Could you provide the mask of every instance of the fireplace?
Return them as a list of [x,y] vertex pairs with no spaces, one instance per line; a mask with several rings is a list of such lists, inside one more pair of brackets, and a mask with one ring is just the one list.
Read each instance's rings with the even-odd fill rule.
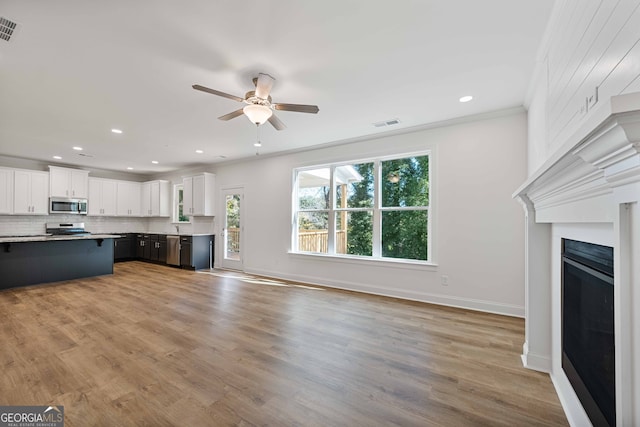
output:
[[615,362],[613,248],[574,240],[562,239],[562,300],[561,305],[562,327],[562,368],[588,416],[594,426],[616,426],[615,377]]

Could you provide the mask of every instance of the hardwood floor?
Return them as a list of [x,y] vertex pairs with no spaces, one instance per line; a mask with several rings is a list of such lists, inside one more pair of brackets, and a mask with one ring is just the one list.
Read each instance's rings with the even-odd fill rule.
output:
[[115,275],[2,291],[0,295],[0,369],[0,405],[64,405],[66,426],[186,425],[201,426],[375,426],[379,425],[420,426],[547,426],[568,425],[548,376],[522,368],[520,358],[524,329],[524,320],[444,307],[263,279],[217,270],[194,272],[136,262],[116,264]]

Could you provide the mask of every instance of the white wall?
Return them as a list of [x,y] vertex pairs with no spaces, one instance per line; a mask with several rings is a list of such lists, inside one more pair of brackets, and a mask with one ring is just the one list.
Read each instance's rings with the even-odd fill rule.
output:
[[538,59],[538,66],[527,103],[529,114],[529,152],[528,166],[530,175],[564,143],[590,116],[592,108],[586,108],[587,98],[593,95],[597,88],[599,100],[604,100],[616,95],[640,91],[640,0],[557,0]]
[[[508,115],[422,131],[273,157],[255,159],[216,167],[217,188],[245,187],[244,222],[244,269],[248,272],[379,294],[522,316],[524,312],[523,266],[524,250],[522,209],[511,197],[511,193],[526,177],[526,114],[513,112]],[[409,265],[389,262],[361,262],[336,258],[290,254],[291,239],[292,169],[302,166],[420,150],[432,149],[434,221],[434,257],[437,267]],[[449,285],[445,287],[440,284],[442,275],[449,275]]]

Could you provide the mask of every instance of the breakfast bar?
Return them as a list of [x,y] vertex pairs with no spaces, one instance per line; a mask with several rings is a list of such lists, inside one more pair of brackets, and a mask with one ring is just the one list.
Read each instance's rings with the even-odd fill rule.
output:
[[83,278],[102,275],[113,274],[113,252],[114,248],[113,239],[119,238],[119,235],[105,234],[91,234],[87,235],[52,236],[48,235],[30,236],[0,237],[0,289]]

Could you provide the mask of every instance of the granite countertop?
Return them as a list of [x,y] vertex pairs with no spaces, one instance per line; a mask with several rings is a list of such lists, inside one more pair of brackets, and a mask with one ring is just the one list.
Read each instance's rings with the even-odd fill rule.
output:
[[121,236],[117,234],[92,234],[88,235],[44,235],[22,236],[0,236],[0,243],[9,243],[32,242],[61,241],[59,240],[82,240],[97,239],[120,238]]
[[127,234],[143,234],[156,235],[177,236],[204,236],[215,235],[215,233],[187,233],[165,232],[158,232],[148,231],[142,232],[130,231],[128,232],[116,232],[112,234],[116,234],[120,235]]

